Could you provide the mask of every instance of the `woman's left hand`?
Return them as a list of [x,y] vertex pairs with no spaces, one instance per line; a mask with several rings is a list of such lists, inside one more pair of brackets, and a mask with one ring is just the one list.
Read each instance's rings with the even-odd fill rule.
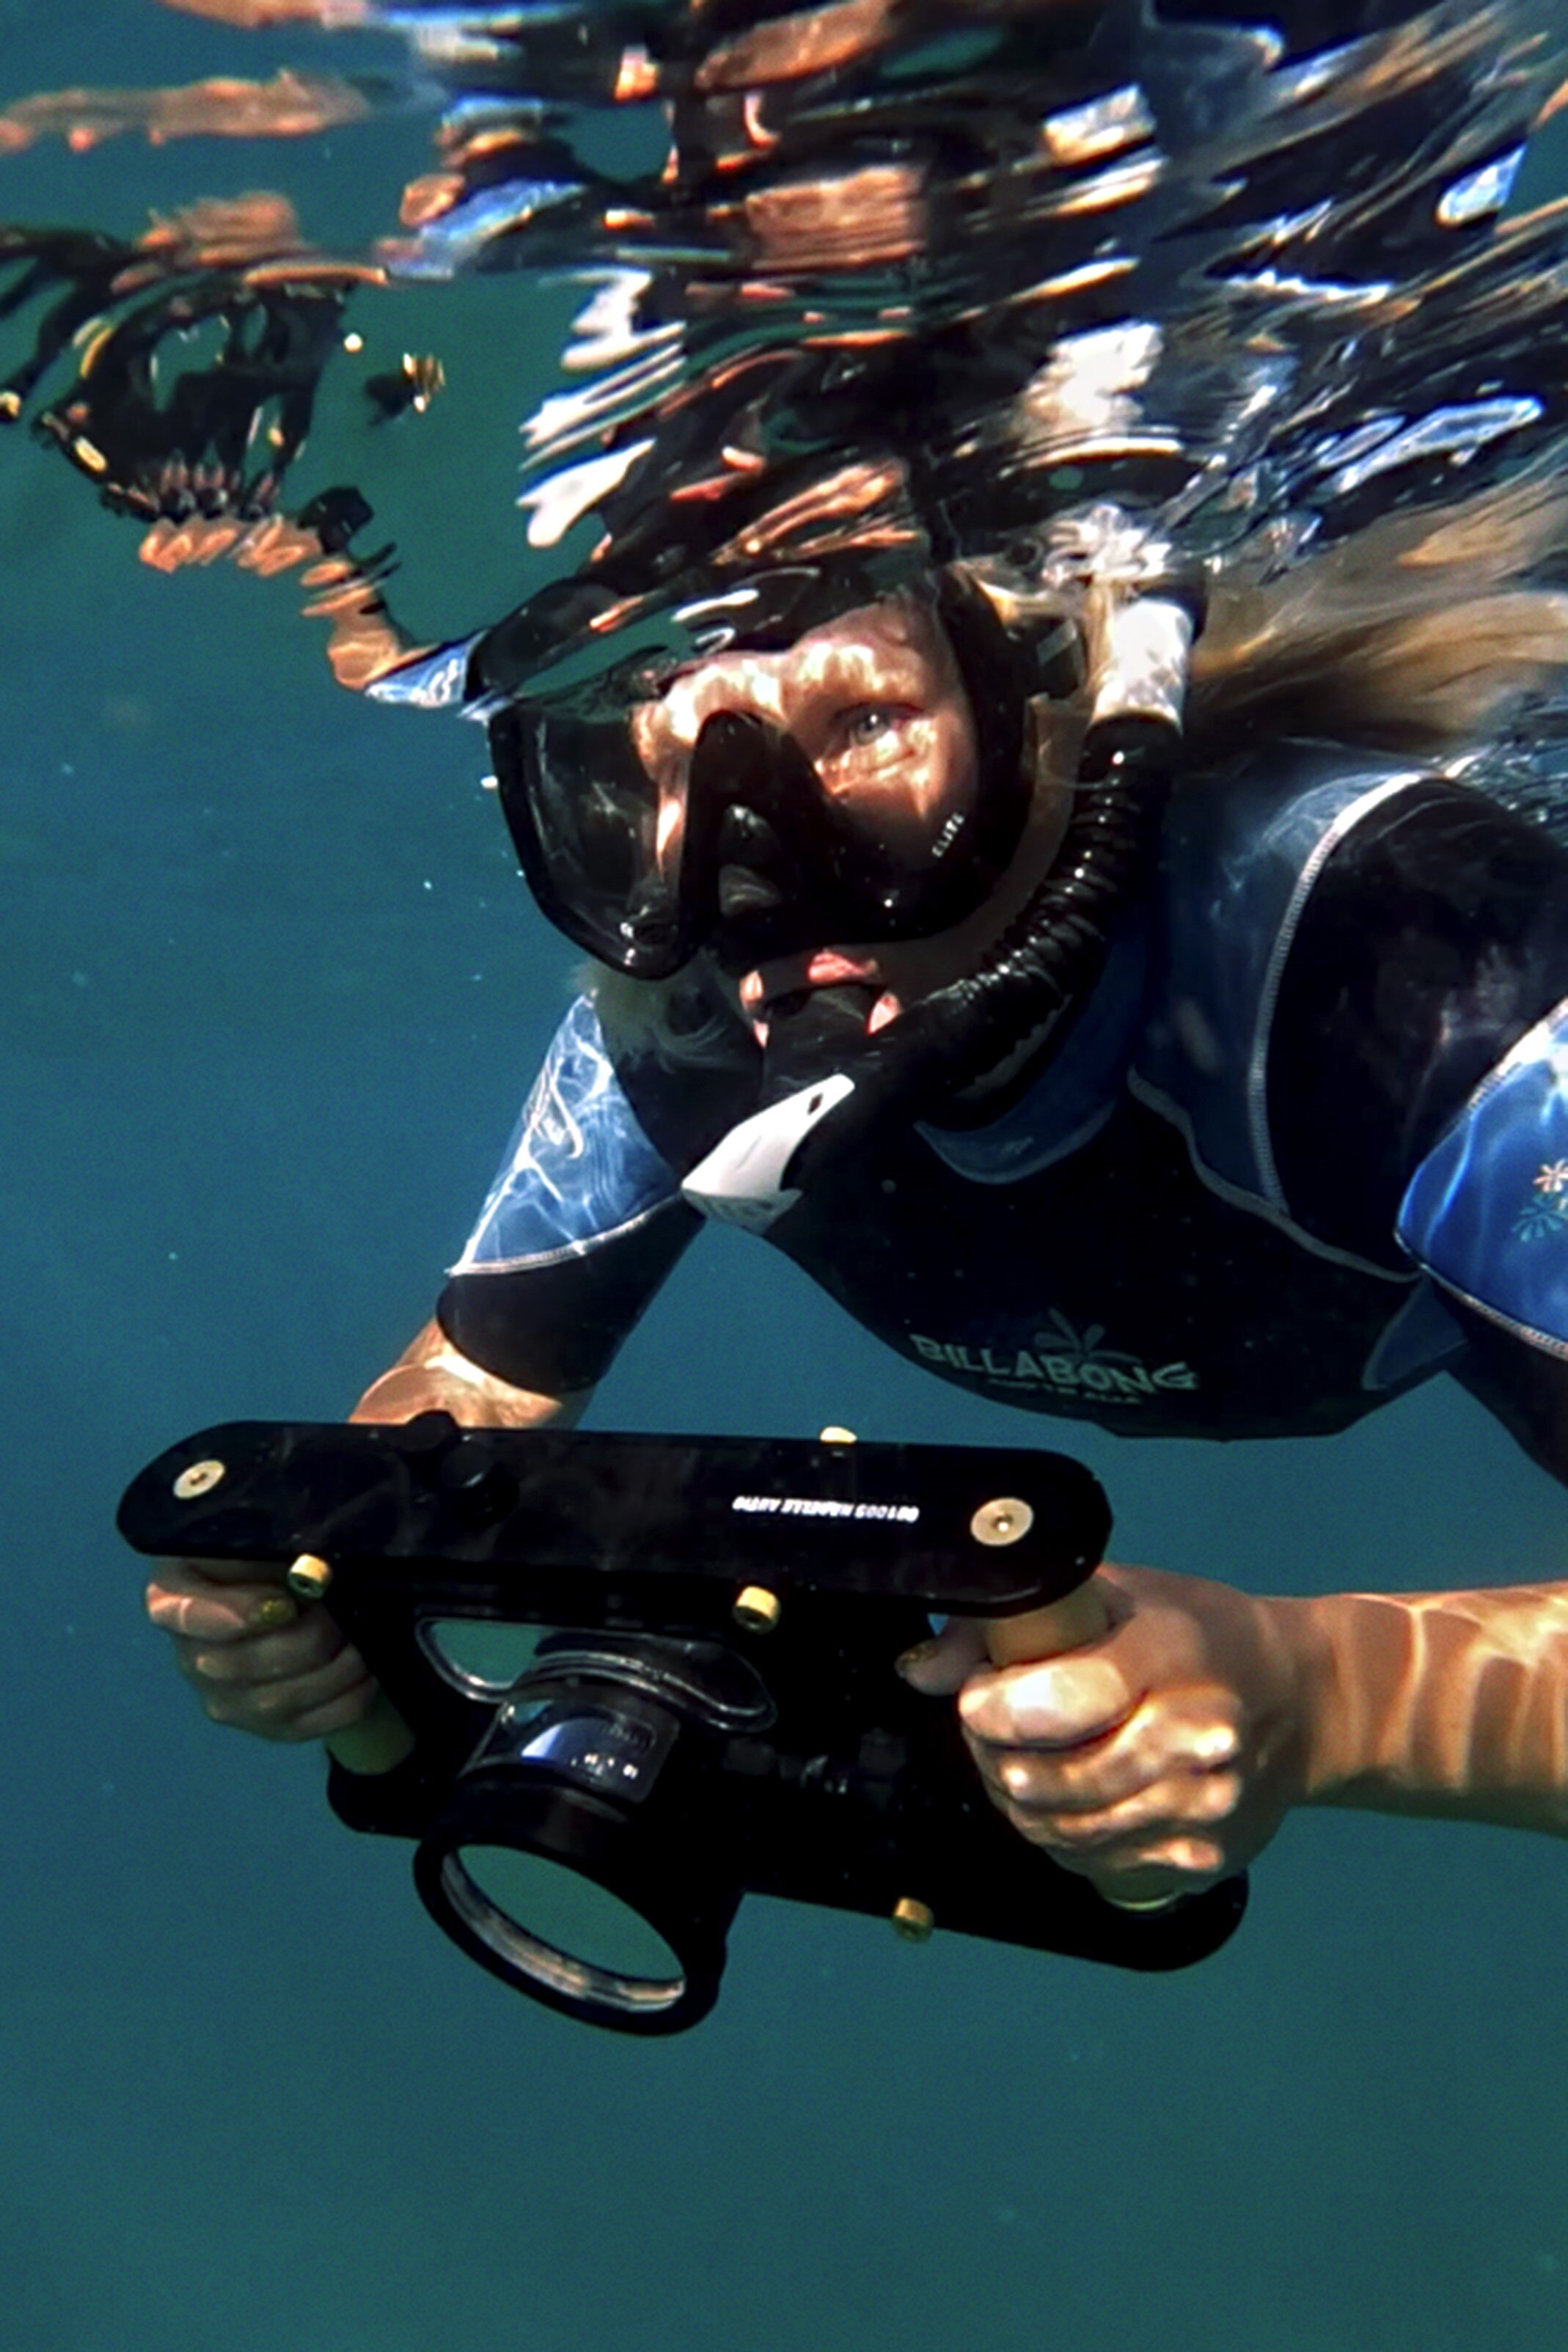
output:
[[1093,1579],[1110,1622],[1101,1639],[1050,1658],[998,1667],[986,1664],[986,1625],[960,1619],[899,1663],[903,1677],[922,1693],[957,1695],[964,1734],[991,1798],[1023,1836],[1121,1901],[1152,1902],[1203,1887],[1246,1866],[1272,1838],[1287,1809],[1304,1794],[1310,1604],[1254,1597],[1225,1584],[1149,1570],[1105,1565]]

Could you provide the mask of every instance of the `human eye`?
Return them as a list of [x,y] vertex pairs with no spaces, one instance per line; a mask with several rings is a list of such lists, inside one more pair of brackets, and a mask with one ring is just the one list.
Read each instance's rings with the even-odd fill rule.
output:
[[889,701],[863,703],[850,706],[838,712],[833,732],[837,749],[847,752],[880,747],[897,734],[911,714],[907,706]]

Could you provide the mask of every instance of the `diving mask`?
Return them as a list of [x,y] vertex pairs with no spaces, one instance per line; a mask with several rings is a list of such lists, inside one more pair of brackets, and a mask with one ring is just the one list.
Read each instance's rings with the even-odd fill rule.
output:
[[[500,798],[524,873],[545,915],[597,960],[639,979],[666,979],[706,947],[732,973],[828,940],[874,941],[930,936],[963,919],[994,890],[1017,846],[1030,803],[1023,743],[1026,695],[1017,653],[984,595],[957,575],[943,575],[932,592],[900,592],[829,616],[773,647],[764,638],[688,667],[614,720],[521,698],[492,712],[489,735]],[[1065,629],[1052,640],[1058,666],[1070,671],[1077,640]]]

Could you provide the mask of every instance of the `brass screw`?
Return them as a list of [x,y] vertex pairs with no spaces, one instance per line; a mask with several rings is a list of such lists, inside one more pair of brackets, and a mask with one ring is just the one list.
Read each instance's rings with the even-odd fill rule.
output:
[[220,1459],[208,1458],[191,1465],[175,1478],[173,1488],[174,1496],[181,1501],[195,1499],[214,1489],[226,1476],[226,1465]]
[[929,1906],[917,1898],[904,1897],[896,1904],[890,1916],[895,1931],[902,1939],[912,1942],[924,1942],[931,1937],[935,1924],[934,1913]]
[[318,1556],[306,1553],[298,1557],[287,1571],[286,1580],[290,1590],[300,1599],[318,1601],[323,1598],[332,1580],[332,1570],[329,1563]]
[[738,1595],[732,1606],[733,1619],[743,1630],[754,1633],[770,1633],[775,1629],[782,1616],[782,1604],[777,1595],[765,1588],[754,1585],[744,1588]]
[[1035,1515],[1032,1507],[1020,1497],[996,1497],[983,1504],[974,1513],[970,1523],[970,1532],[978,1542],[992,1547],[1004,1547],[1016,1543],[1028,1533],[1034,1523]]

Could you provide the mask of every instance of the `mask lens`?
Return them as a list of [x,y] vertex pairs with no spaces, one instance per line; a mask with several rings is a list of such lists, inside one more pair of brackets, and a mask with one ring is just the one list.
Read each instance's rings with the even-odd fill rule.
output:
[[658,792],[635,753],[624,723],[580,721],[559,713],[514,708],[499,712],[490,720],[491,751],[502,808],[526,878],[544,915],[590,954],[638,978],[668,978],[688,960],[696,943],[686,936],[680,919],[679,859],[659,853]]

